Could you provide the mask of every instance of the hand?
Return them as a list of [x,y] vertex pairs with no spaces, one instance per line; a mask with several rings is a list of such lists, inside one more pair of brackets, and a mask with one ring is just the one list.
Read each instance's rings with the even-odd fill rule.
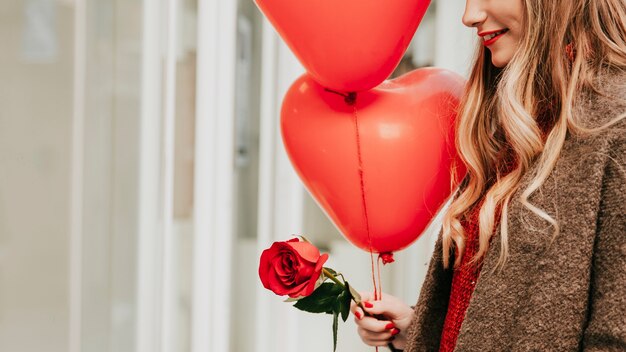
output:
[[[395,348],[404,349],[406,342],[406,331],[413,317],[414,313],[413,309],[398,298],[386,293],[382,293],[382,300],[374,301],[373,293],[367,292],[359,292],[367,315],[365,315],[362,309],[353,302],[351,304],[351,310],[355,317],[355,322],[358,327],[358,333],[365,344],[372,346],[387,346],[388,343],[392,342]],[[379,315],[384,316],[380,320],[375,318],[374,315]]]

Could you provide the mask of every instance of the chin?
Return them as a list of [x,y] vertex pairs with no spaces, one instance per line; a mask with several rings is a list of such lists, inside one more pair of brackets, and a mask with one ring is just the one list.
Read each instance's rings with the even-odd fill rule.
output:
[[503,60],[498,58],[494,56],[492,56],[492,64],[497,67],[500,68],[502,68],[506,66],[510,60]]

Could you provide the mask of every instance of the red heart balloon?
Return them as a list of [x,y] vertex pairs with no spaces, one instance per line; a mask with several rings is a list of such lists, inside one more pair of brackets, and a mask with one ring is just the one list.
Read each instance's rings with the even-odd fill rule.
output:
[[388,77],[399,63],[428,7],[430,0],[405,0],[399,1],[357,0],[324,1],[320,0],[254,0],[258,6],[306,69],[318,83],[325,87],[344,92],[363,91],[375,87]]
[[[458,103],[464,86],[464,78],[447,70],[433,68],[416,69],[394,80],[386,81],[375,89],[357,94],[354,105],[347,104],[341,95],[327,90],[318,84],[306,73],[291,86],[284,99],[281,114],[281,129],[283,141],[292,164],[308,190],[347,239],[359,248],[369,251],[371,245],[372,252],[383,253],[396,251],[406,247],[419,237],[465,174],[466,170],[455,148],[454,125]],[[363,182],[362,189],[359,167],[359,149],[357,145],[357,122],[358,126]],[[367,218],[369,222],[369,234],[365,215],[364,200],[367,207]]]

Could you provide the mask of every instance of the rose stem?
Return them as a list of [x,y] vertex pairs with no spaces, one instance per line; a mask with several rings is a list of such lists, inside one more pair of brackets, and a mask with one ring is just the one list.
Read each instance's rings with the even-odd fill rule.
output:
[[[323,272],[325,276],[329,278],[341,287],[345,289],[345,285],[338,280],[334,275],[327,270],[328,269],[323,268]],[[365,313],[365,310],[362,304],[362,302],[357,302],[357,301],[351,294],[351,299],[361,308],[362,308]]]
[[339,281],[336,277],[325,268],[323,268],[323,272],[325,275],[325,276],[329,278],[333,281],[339,285],[343,288],[345,288],[345,285]]

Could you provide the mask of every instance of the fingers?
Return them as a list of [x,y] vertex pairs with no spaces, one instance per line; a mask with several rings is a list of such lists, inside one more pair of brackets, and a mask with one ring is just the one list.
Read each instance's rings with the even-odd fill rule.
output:
[[361,308],[357,306],[355,302],[353,301],[351,301],[351,305],[350,310],[355,316],[357,319],[361,319],[364,315],[364,314]]
[[395,327],[394,323],[390,321],[386,320],[378,320],[372,317],[365,317],[361,319],[355,319],[355,322],[359,327],[364,329],[373,333],[386,333],[392,331]]
[[[384,346],[388,344],[399,331],[399,330],[395,328],[389,329],[384,329],[381,331],[372,331],[362,325],[359,326],[357,331],[363,342],[371,346]],[[368,317],[363,319],[365,321],[376,320]],[[375,326],[375,329],[379,330],[379,326]],[[387,324],[391,324],[388,321]]]
[[389,295],[381,300],[375,301],[367,300],[363,300],[363,306],[369,315],[376,315],[380,314],[384,315],[391,320],[395,320],[403,317],[413,310],[406,304],[400,300],[392,296]]
[[374,333],[370,331],[366,330],[362,328],[358,328],[358,333],[361,339],[366,343],[370,345],[374,345],[379,342],[386,344],[391,340],[392,336],[391,332],[383,333]]
[[[354,301],[351,301],[351,307],[350,309],[353,314],[359,319],[360,319],[365,316],[364,312],[363,311],[360,307],[358,307]],[[374,295],[370,292],[359,291],[359,295],[360,295],[362,300],[365,301],[373,300]]]
[[[373,300],[373,294],[368,292],[359,292],[362,298],[362,308],[351,302],[351,310],[355,317],[354,320],[358,328],[358,334],[364,343],[371,346],[385,346],[395,338],[407,324],[402,325],[399,329],[395,322],[390,321],[396,316],[406,315],[406,308],[411,309],[399,299],[390,295],[383,295],[383,300],[377,301]],[[372,316],[379,314],[385,317],[380,320]],[[397,324],[403,324],[403,320],[399,320]]]

